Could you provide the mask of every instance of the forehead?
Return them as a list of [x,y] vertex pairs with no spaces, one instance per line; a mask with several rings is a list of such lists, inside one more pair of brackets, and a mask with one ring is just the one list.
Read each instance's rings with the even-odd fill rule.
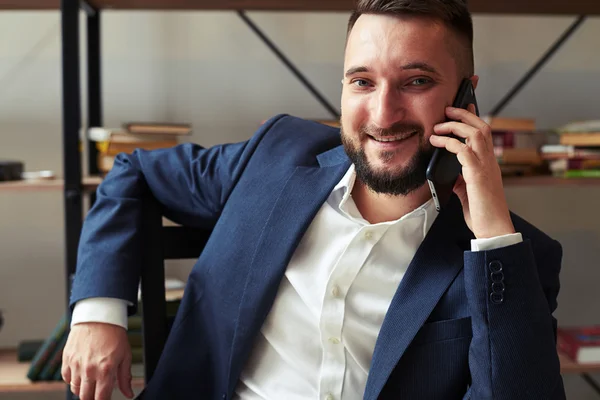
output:
[[455,73],[457,67],[450,49],[453,35],[442,22],[433,19],[421,17],[405,17],[367,14],[359,17],[348,38],[345,56],[345,63],[347,67],[362,65],[375,70],[379,69],[394,68],[416,62],[424,62],[433,66],[441,73]]

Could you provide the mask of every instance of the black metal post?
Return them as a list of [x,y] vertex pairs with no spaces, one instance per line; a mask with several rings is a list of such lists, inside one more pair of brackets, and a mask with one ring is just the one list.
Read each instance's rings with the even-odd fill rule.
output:
[[489,114],[491,116],[497,116],[516,95],[548,61],[572,35],[586,19],[586,15],[580,15],[571,25],[534,65],[504,97],[492,110]]
[[[63,156],[64,196],[66,263],[65,271],[66,275],[67,299],[67,310],[71,288],[71,276],[75,273],[77,254],[77,250],[82,223],[81,156],[79,148],[79,133],[81,126],[80,73],[79,64],[79,0],[61,0],[62,38],[62,72],[63,94]],[[71,392],[67,388],[67,400],[72,398]]]
[[[88,105],[88,127],[98,127],[102,126],[102,101],[101,78],[101,15],[100,10],[95,10],[91,9],[87,14],[87,77],[88,83],[87,87]],[[98,152],[95,143],[86,139],[88,154],[88,173],[96,176],[99,172],[97,157]],[[89,194],[91,207],[95,201],[95,191]]]
[[582,377],[590,386],[596,393],[596,394],[600,395],[600,385],[587,373],[582,373],[581,375]]
[[244,11],[237,11],[240,17],[274,53],[315,97],[328,111],[336,120],[340,118],[340,112],[330,103],[325,98],[295,66],[260,29],[245,13]]

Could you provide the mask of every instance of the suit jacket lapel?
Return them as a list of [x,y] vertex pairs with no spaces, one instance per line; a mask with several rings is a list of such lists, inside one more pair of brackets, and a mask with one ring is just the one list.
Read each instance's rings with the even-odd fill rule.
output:
[[[244,363],[252,347],[252,341],[260,329],[272,305],[288,263],[304,233],[318,211],[329,195],[333,187],[337,184],[349,167],[349,162],[339,162],[343,158],[326,157],[320,161],[321,167],[298,167],[294,170],[283,188],[277,189],[280,193],[263,226],[262,233],[255,252],[251,259],[244,291],[241,297],[240,306],[232,344],[232,351],[229,363],[229,393],[232,394]],[[339,151],[333,154],[339,156]]]
[[453,196],[448,208],[439,214],[423,242],[419,248],[398,288],[387,313],[378,337],[372,361],[364,398],[369,400],[377,398],[399,360],[446,290],[463,267],[463,249],[459,244],[468,243],[471,233],[464,222],[458,198]]

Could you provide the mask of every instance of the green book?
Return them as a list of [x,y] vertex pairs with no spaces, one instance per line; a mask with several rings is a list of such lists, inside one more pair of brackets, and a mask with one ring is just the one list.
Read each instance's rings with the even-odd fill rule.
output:
[[56,370],[61,368],[62,362],[62,357],[64,348],[68,338],[68,334],[69,333],[65,332],[58,343],[52,354],[49,358],[46,364],[39,374],[39,380],[44,381],[49,381],[53,380]]
[[565,175],[564,173],[565,178],[600,178],[600,169],[591,169],[587,170],[569,170],[565,171]]
[[34,357],[43,344],[45,340],[28,340],[26,341],[21,341],[18,346],[17,352],[18,362],[28,362],[32,361]]
[[40,379],[40,374],[53,354],[60,342],[62,337],[67,332],[68,324],[68,315],[65,313],[61,318],[51,333],[36,353],[32,361],[26,376],[32,381],[36,381]]

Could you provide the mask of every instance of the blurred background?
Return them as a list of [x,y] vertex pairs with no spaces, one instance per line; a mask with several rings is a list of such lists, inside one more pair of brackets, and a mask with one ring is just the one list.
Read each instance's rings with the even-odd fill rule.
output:
[[[157,121],[190,124],[191,134],[176,137],[179,142],[192,141],[205,146],[248,139],[265,119],[280,113],[321,120],[332,119],[329,114],[234,12],[166,11],[108,11],[103,13],[101,23],[103,128],[118,130],[131,121]],[[50,170],[63,177],[62,140],[61,22],[59,11],[0,11],[0,160],[20,160],[27,171]],[[48,338],[63,314],[65,306],[65,230],[62,188],[38,190],[3,190],[0,185],[0,306],[5,322],[0,331],[0,349],[15,349],[24,341]],[[507,179],[506,190],[510,208],[561,242],[564,249],[562,284],[556,316],[561,326],[600,326],[598,286],[600,279],[600,178],[536,180],[526,177]],[[600,120],[600,18],[590,17],[502,112],[500,116],[535,121],[535,130],[548,132],[548,142],[561,140],[550,133],[575,121]],[[481,77],[477,92],[481,114],[488,113],[574,20],[574,16],[474,15],[476,73]],[[247,13],[334,106],[339,107],[346,26],[349,12],[251,12]],[[588,400],[600,398],[578,373],[563,375],[569,399]],[[27,389],[3,391],[0,376],[0,399],[64,399],[64,388],[31,392]],[[184,281],[192,264],[187,262],[170,262],[166,274]],[[85,13],[81,13],[82,89],[86,88],[85,47]],[[82,91],[82,126],[86,126],[86,95]],[[8,371],[0,362],[0,375]],[[599,374],[591,374],[600,382]]]

